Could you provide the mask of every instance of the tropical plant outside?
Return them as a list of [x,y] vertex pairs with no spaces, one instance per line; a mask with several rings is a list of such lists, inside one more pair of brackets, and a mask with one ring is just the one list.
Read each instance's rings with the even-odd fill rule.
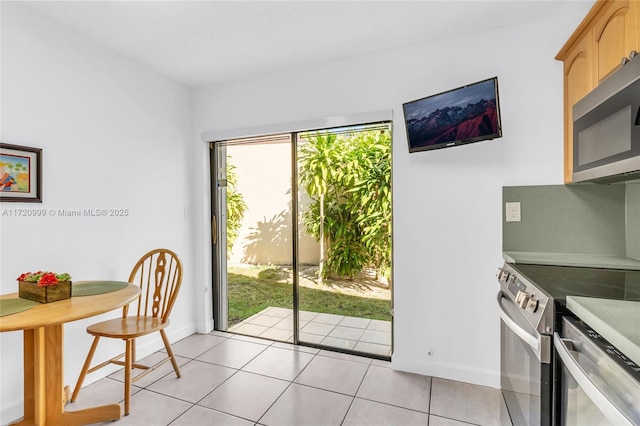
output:
[[300,146],[299,163],[300,184],[312,199],[312,203],[302,216],[304,230],[320,242],[320,277],[333,275],[353,277],[365,268],[370,267],[388,276],[391,260],[391,137],[389,129],[363,131],[346,134],[319,132],[304,135],[305,142]]
[[247,208],[247,205],[242,194],[237,190],[238,178],[234,165],[230,163],[231,157],[228,155],[226,172],[227,182],[227,253],[230,253],[238,237],[242,219]]

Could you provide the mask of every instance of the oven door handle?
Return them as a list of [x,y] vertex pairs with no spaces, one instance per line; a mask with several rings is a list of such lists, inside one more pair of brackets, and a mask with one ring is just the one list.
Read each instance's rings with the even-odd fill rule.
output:
[[556,350],[563,364],[576,381],[581,389],[587,394],[592,401],[600,410],[613,424],[620,425],[628,425],[632,426],[633,424],[606,396],[589,377],[571,353],[564,340],[555,332],[553,337]]
[[538,354],[540,350],[540,344],[539,340],[536,336],[529,333],[523,329],[511,318],[502,305],[502,299],[504,298],[500,290],[497,295],[497,300],[501,318],[507,327],[512,331],[523,341],[527,344]]

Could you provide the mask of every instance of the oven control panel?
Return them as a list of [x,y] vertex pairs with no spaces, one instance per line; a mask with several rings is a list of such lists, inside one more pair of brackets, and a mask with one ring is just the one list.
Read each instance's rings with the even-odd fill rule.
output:
[[549,300],[549,297],[534,285],[530,283],[521,275],[507,264],[498,269],[497,276],[499,282],[504,296],[509,298],[522,312],[530,323],[542,334],[551,334],[553,330],[553,318],[552,309],[547,309],[547,307],[552,307]]
[[525,284],[521,281],[517,279],[517,277],[513,274],[509,274],[509,279],[505,281],[507,288],[512,295],[517,298],[520,293],[526,293],[527,288]]
[[521,308],[535,313],[539,307],[539,300],[535,298],[532,294],[530,294],[525,291],[519,291],[516,295],[515,303]]

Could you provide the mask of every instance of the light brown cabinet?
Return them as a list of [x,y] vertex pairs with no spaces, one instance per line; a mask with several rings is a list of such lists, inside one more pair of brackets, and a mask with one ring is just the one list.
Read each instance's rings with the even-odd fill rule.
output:
[[573,137],[572,112],[573,105],[593,89],[610,74],[621,66],[623,58],[628,57],[631,51],[640,51],[640,0],[598,0],[578,27],[556,56],[557,60],[564,61],[564,183],[571,183],[573,170],[573,152],[572,141]]

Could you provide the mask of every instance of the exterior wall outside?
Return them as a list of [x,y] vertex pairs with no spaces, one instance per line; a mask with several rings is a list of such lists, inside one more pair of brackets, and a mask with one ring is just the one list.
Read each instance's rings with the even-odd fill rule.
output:
[[[238,177],[238,189],[248,206],[244,216],[238,238],[228,259],[230,264],[285,265],[292,265],[291,186],[291,143],[282,143],[229,145],[226,149]],[[305,233],[299,242],[299,263],[304,264],[319,264],[319,244],[310,236]],[[307,197],[301,196],[301,202],[305,201]]]

